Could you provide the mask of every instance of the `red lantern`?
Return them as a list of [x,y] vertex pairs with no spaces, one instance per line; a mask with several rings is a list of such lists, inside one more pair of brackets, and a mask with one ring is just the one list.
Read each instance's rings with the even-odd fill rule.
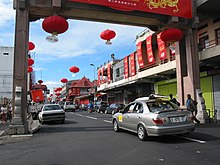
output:
[[33,72],[33,68],[30,66],[28,66],[28,71],[29,73]]
[[38,80],[38,83],[41,84],[43,83],[43,80]]
[[58,38],[56,36],[59,34],[66,32],[69,26],[69,25],[65,18],[58,16],[52,16],[45,18],[42,24],[42,28],[47,32],[52,34],[53,35],[46,38],[46,39],[51,42],[57,42],[58,40]]
[[161,40],[165,42],[175,42],[180,41],[183,37],[183,33],[180,29],[172,28],[170,29],[164,30],[161,34]]
[[73,66],[69,69],[71,71],[69,72],[75,73],[79,72],[80,69],[78,68],[79,67]]
[[32,58],[28,58],[28,66],[32,66],[34,64],[34,60]]
[[60,87],[59,87],[55,90],[60,91],[63,89]]
[[65,83],[69,81],[65,78],[62,78],[61,81],[63,83]]
[[34,49],[35,47],[34,43],[30,42],[28,44],[28,49],[29,51]]
[[105,43],[108,45],[113,44],[109,41],[112,39],[116,36],[116,33],[112,30],[106,29],[108,30],[103,31],[100,35],[100,36],[103,40],[107,40]]
[[58,93],[55,93],[56,96],[60,96],[62,94]]

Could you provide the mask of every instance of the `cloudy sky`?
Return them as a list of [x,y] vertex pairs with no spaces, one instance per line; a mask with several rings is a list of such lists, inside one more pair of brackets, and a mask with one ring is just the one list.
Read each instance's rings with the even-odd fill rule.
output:
[[[35,44],[35,48],[31,54],[35,61],[34,68],[36,75],[36,80],[42,79],[43,81],[49,88],[61,86],[60,78],[67,78],[68,80],[75,79],[81,79],[84,75],[92,81],[94,78],[94,69],[90,65],[91,63],[98,67],[111,59],[111,54],[115,54],[115,59],[121,59],[136,50],[135,41],[136,35],[143,31],[146,27],[141,27],[127,26],[112,24],[72,20],[68,20],[69,28],[66,32],[58,36],[59,42],[55,43],[51,43],[45,40],[45,37],[51,35],[42,30],[42,19],[35,22],[30,22],[30,31],[29,40]],[[0,0],[0,46],[14,46],[15,16],[15,12],[12,6],[13,0]],[[106,45],[104,41],[100,37],[100,33],[106,29],[110,29],[116,31],[116,37],[112,41],[113,45]],[[80,71],[74,75],[68,70],[72,66],[76,66],[80,68]]]

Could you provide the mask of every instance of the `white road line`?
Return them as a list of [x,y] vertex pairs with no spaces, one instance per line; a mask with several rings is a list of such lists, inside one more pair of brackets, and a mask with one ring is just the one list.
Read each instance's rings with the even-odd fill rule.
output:
[[103,121],[107,123],[112,123],[112,121],[104,120]]
[[83,115],[75,113],[71,113],[77,116],[84,117]]
[[188,140],[200,143],[201,144],[205,144],[207,142],[205,141],[200,140],[187,137],[182,136],[178,136],[178,137]]
[[89,116],[86,116],[86,118],[97,120],[97,118]]

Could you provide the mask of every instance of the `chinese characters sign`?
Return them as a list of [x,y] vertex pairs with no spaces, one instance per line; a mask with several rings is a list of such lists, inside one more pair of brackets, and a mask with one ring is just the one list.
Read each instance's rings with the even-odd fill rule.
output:
[[106,6],[119,10],[126,11],[135,11],[133,10],[140,11],[154,13],[162,14],[167,15],[177,16],[187,18],[192,18],[192,0],[70,0],[68,1],[86,3],[99,5]]
[[127,55],[124,59],[124,71],[125,79],[129,77],[129,68],[128,61],[128,57]]
[[152,36],[151,35],[147,37],[146,40],[147,54],[148,59],[148,63],[150,63],[150,64],[155,62],[154,55],[153,57],[152,44]]
[[158,48],[158,52],[160,59],[161,60],[165,59],[167,57],[166,54],[166,47],[164,41],[161,40],[161,33],[159,33],[158,35],[157,33],[157,38]]
[[131,69],[130,67],[131,76],[135,76],[136,75],[136,71],[135,58],[135,53],[131,53],[133,54],[130,54],[130,63]]

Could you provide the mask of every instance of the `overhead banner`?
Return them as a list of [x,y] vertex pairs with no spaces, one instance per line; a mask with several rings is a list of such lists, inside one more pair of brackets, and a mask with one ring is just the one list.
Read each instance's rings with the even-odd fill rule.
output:
[[146,40],[147,55],[148,59],[148,63],[150,64],[155,62],[155,61],[152,48],[152,35],[151,35],[147,37]]
[[129,77],[129,68],[128,61],[128,57],[127,55],[124,59],[124,71],[125,79]]
[[192,18],[192,0],[70,0],[68,1],[86,3],[100,5],[109,7],[117,10],[128,11],[140,11],[154,13],[168,15],[181,17],[188,18]]
[[102,70],[98,69],[98,86],[100,86],[101,82],[100,77],[101,71]]
[[165,42],[161,40],[161,33],[157,34],[157,40],[158,48],[158,52],[160,60],[162,60],[166,58],[167,57],[166,53],[166,49]]
[[137,45],[137,54],[139,67],[142,68],[144,67],[144,64],[142,50],[142,42],[139,42]]
[[130,56],[130,67],[131,65],[130,70],[131,76],[135,76],[136,75],[136,71],[135,58],[135,53],[131,53],[133,54],[130,54],[129,58]]

